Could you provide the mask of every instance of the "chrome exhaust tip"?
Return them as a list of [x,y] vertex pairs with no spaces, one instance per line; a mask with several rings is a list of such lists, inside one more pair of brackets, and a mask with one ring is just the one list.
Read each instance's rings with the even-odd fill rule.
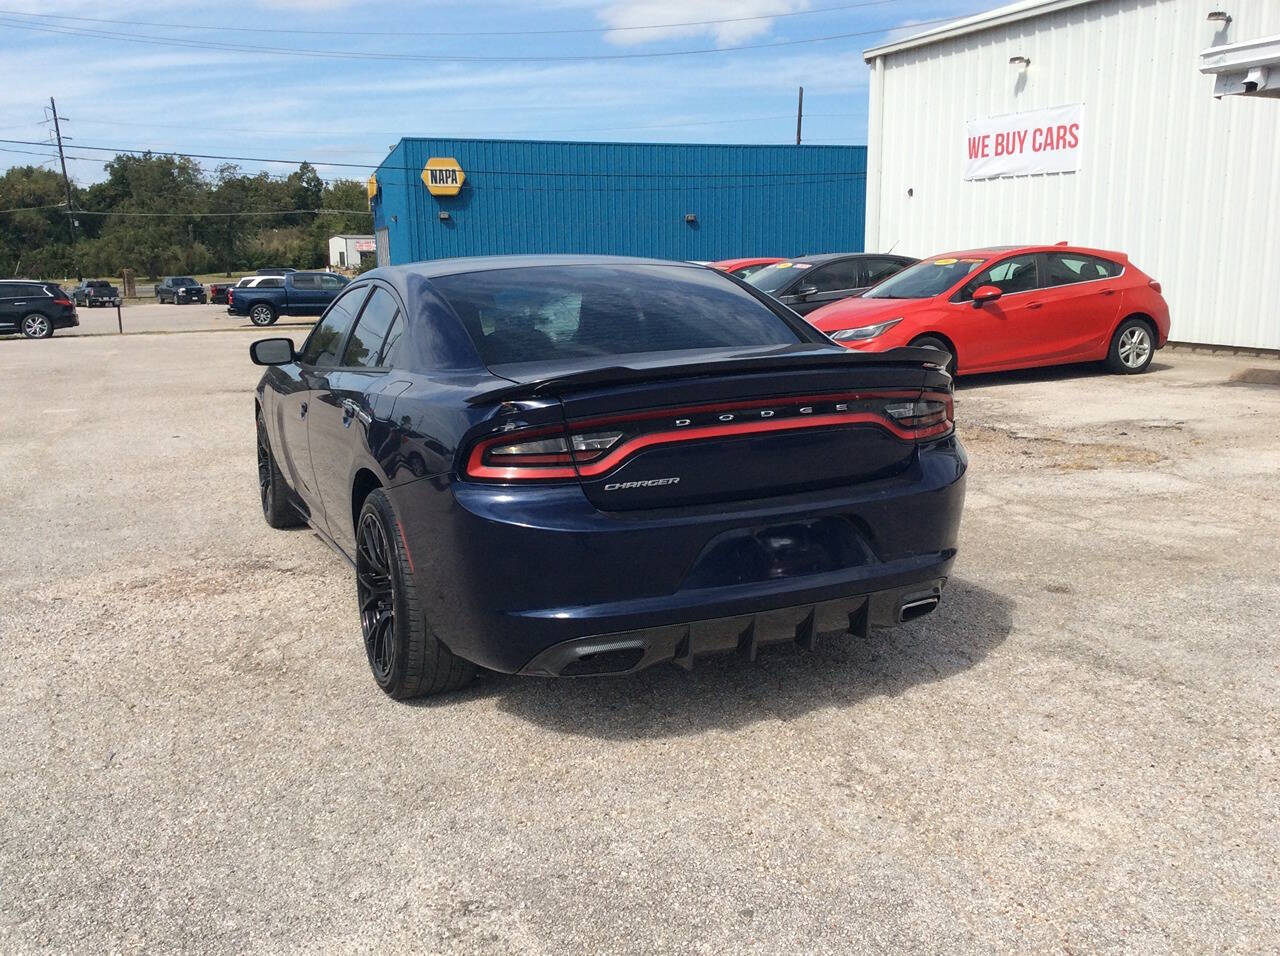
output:
[[898,618],[899,623],[904,623],[914,620],[930,613],[939,605],[940,599],[936,594],[927,597],[905,602],[899,607]]

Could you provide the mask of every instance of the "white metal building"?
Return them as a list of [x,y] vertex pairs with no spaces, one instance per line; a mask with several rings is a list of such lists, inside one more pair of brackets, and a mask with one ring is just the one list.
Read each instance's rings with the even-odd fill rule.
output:
[[1122,251],[1161,282],[1171,307],[1173,340],[1280,350],[1280,98],[1280,0],[1024,0],[866,51],[870,88],[866,249],[921,255],[991,244],[1062,241]]
[[356,268],[361,264],[361,253],[375,253],[374,237],[370,235],[350,235],[344,234],[330,237],[328,244],[329,250],[328,257],[330,269],[339,269]]

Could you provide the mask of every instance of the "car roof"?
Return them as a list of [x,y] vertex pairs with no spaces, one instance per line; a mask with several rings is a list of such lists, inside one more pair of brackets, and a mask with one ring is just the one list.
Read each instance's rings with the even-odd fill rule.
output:
[[687,261],[603,255],[507,255],[494,256],[463,257],[425,261],[396,266],[381,267],[363,275],[358,278],[374,277],[390,280],[394,277],[402,279],[412,276],[429,278],[477,272],[507,269],[573,265],[654,265],[693,269],[705,268]]
[[951,257],[957,258],[972,257],[992,258],[996,256],[1013,252],[1035,253],[1048,252],[1071,252],[1123,260],[1127,260],[1127,256],[1120,252],[1062,243],[1050,243],[1046,244],[1026,244],[996,245],[944,252],[928,256],[926,260]]

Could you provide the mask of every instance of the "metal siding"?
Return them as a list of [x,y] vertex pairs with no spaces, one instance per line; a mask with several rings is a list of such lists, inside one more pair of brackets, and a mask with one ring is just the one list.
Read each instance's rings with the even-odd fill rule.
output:
[[[1198,53],[1217,42],[1233,42],[1280,32],[1280,4],[1274,0],[1237,0],[1228,7],[1233,19],[1225,39],[1204,19],[1209,6],[1196,0],[1103,0],[890,55],[881,60],[882,100],[870,112],[881,120],[873,147],[868,249],[895,244],[919,255],[978,245],[1061,241],[1125,251],[1138,266],[1161,281],[1172,312],[1172,337],[1180,341],[1280,349],[1280,257],[1274,224],[1280,221],[1280,102],[1261,98],[1212,98],[1213,79],[1198,72]],[[1074,103],[1086,103],[1086,147],[1080,172],[967,182],[963,181],[965,120]],[[1032,59],[1024,88],[1017,90],[1013,54]]]
[[[379,222],[388,225],[393,264],[457,256],[527,253],[595,253],[706,260],[755,255],[792,255],[829,251],[861,251],[865,229],[866,149],[846,146],[745,146],[583,143],[449,139],[402,139],[377,172],[383,191]],[[457,158],[467,177],[458,197],[431,197],[418,175],[432,155]],[[687,212],[699,217],[696,227],[684,223]],[[439,221],[440,211],[450,212],[450,221]]]

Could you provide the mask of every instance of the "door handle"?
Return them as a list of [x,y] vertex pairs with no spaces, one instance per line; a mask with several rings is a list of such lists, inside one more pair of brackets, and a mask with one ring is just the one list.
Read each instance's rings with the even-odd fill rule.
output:
[[361,409],[357,402],[350,399],[343,399],[341,403],[343,410],[344,425],[349,426],[351,418],[355,418],[367,425],[372,421],[372,417],[366,412]]
[[1039,302],[1032,302],[1027,305],[1027,309],[1037,309],[1041,308],[1043,303]]
[[300,406],[300,418],[305,418],[307,414],[308,408],[308,403],[304,401]]
[[1099,292],[1100,295],[1105,296],[1110,296],[1116,294],[1116,290],[1112,289],[1104,289]]

